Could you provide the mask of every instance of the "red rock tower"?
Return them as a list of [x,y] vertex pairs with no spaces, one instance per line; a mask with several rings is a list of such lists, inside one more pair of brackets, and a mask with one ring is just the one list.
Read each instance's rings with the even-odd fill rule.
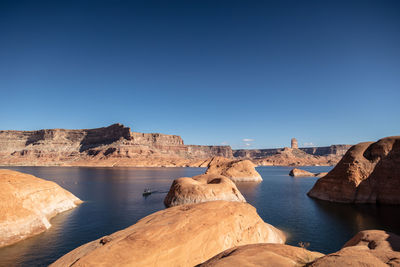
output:
[[298,142],[296,138],[292,138],[291,141],[291,148],[293,149],[297,149],[298,147]]

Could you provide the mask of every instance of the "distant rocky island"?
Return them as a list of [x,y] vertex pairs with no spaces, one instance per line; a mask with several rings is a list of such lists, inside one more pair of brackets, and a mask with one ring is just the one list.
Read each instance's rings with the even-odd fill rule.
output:
[[314,147],[298,148],[297,140],[293,139],[291,148],[263,149],[244,149],[234,150],[229,146],[186,145],[180,136],[155,133],[138,133],[121,124],[114,124],[107,127],[92,129],[69,130],[65,129],[48,129],[32,131],[26,131],[6,130],[0,131],[0,165],[7,166],[16,166],[20,165],[31,166],[110,166],[163,167],[206,167],[213,156],[221,156],[227,158],[248,159],[257,165],[289,165],[293,166],[312,165],[335,165],[351,146],[349,145],[334,145],[327,147]]

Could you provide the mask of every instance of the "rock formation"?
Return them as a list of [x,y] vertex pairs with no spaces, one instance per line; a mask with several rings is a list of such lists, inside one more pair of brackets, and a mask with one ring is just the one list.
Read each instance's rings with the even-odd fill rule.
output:
[[400,252],[400,236],[396,235],[396,234],[380,230],[365,230],[360,232],[347,242],[345,244],[343,247],[358,246],[364,246],[374,250],[389,250],[396,251]]
[[198,265],[200,267],[245,266],[251,267],[256,266],[264,267],[287,266],[317,266],[325,267],[348,266],[362,267],[389,266],[400,266],[400,260],[399,243],[400,237],[394,234],[376,230],[368,230],[359,233],[345,244],[343,248],[337,252],[326,255],[316,252],[309,251],[304,248],[295,247],[281,244],[255,244],[240,246],[227,250],[215,256],[202,264]]
[[92,129],[71,130],[63,129],[49,129],[33,131],[18,131],[10,130],[0,131],[0,165],[57,166],[116,166],[183,167],[187,166],[198,167],[201,163],[215,156],[220,156],[228,158],[248,159],[259,165],[331,165],[336,164],[347,149],[348,145],[335,145],[328,147],[317,147],[299,148],[298,150],[304,152],[299,158],[295,155],[289,160],[281,153],[283,149],[239,150],[232,150],[230,146],[213,146],[185,145],[181,137],[176,135],[169,135],[157,133],[141,133],[135,132],[121,124],[114,124],[107,127]]
[[[299,150],[304,152],[307,154],[314,156],[326,157],[327,156],[338,156],[340,157],[344,155],[351,146],[352,145],[333,145],[326,147],[308,147],[298,148]],[[235,158],[256,159],[260,159],[275,155],[285,148],[274,148],[272,149],[241,149],[233,150],[233,155]]]
[[117,123],[107,127],[92,129],[73,130],[59,129],[53,129],[33,131],[0,131],[0,165],[57,166],[181,166],[191,166],[201,159],[205,160],[214,156],[232,157],[232,149],[228,146],[207,146],[185,145],[180,136],[155,133],[142,133],[132,132],[129,128]]
[[315,166],[324,165],[328,165],[326,166],[334,165],[340,160],[341,156],[335,155],[319,156],[311,155],[299,149],[286,148],[279,150],[274,154],[267,157],[254,160],[255,164],[263,166],[306,166],[317,165]]
[[380,230],[368,230],[360,232],[347,242],[341,250],[335,253],[330,254],[320,258],[307,266],[321,267],[330,266],[357,266],[361,267],[368,266],[400,266],[400,236]]
[[324,172],[320,173],[316,173],[308,172],[308,171],[296,168],[293,168],[289,173],[290,176],[297,177],[322,177],[326,175],[328,173]]
[[81,202],[77,197],[62,188],[55,183],[38,178],[34,176],[14,171],[2,169],[0,172],[0,247],[6,246],[42,232],[51,226],[49,220],[57,214],[75,207]]
[[303,248],[280,244],[250,244],[229,249],[215,256],[202,264],[198,265],[198,267],[226,267],[230,266],[251,267],[257,266],[260,267],[273,267],[277,266],[286,267],[293,267],[302,266],[325,255],[318,252],[309,251]]
[[206,174],[216,174],[225,176],[229,178],[235,182],[257,182],[262,181],[262,177],[255,169],[256,166],[249,160],[233,160],[221,157],[214,157],[210,162],[207,169]]
[[291,141],[291,148],[294,149],[298,149],[298,142],[296,138],[292,138]]
[[247,202],[234,183],[227,177],[219,175],[208,174],[204,174],[193,177],[194,178],[185,177],[174,180],[168,193],[164,200],[164,204],[168,207],[186,204],[199,203],[203,202],[221,200],[230,201]]
[[135,224],[125,229],[81,246],[60,258],[50,266],[143,266],[194,266],[203,262],[215,255],[225,250],[236,246],[257,243],[284,243],[285,238],[282,232],[274,227],[263,222],[256,212],[255,208],[246,203],[237,202],[215,201],[197,204],[181,205],[157,212],[142,219]]
[[374,143],[372,142],[361,143],[356,145],[351,148],[333,170],[329,172],[326,176],[318,180],[308,194],[311,197],[335,202],[354,203],[371,203],[400,204],[400,136],[384,138]]

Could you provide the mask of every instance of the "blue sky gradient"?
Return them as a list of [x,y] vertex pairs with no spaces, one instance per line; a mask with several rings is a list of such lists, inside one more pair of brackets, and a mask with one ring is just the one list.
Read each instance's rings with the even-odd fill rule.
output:
[[181,135],[187,144],[229,144],[235,148],[263,148],[289,146],[291,137],[296,137],[301,145],[325,145],[375,140],[387,136],[400,134],[400,1],[138,1],[38,1],[2,0],[0,4],[0,87],[2,99],[0,107],[0,129],[29,130],[47,128],[94,128],[120,122],[139,132],[156,132]]

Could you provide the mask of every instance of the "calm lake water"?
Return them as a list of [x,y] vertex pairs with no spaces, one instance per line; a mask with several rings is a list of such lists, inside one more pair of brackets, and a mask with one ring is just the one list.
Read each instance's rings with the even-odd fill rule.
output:
[[[145,216],[164,208],[163,201],[173,179],[185,176],[193,176],[204,172],[206,168],[94,168],[72,167],[7,167],[11,169],[28,173],[57,183],[74,194],[85,202],[77,208],[54,217],[51,221],[52,227],[46,232],[13,245],[0,249],[0,266],[46,266],[64,254],[81,245],[129,226]],[[318,178],[293,178],[287,175],[292,167],[257,167],[264,180],[262,183],[239,183],[238,187],[249,203],[256,207],[259,214],[265,221],[287,232],[289,245],[296,245],[301,241],[310,243],[309,249],[327,253],[337,251],[349,239],[360,230],[371,229],[381,229],[400,234],[400,207],[394,206],[359,205],[334,204],[309,198],[306,194]],[[329,171],[332,167],[302,167],[308,171],[317,172]],[[161,191],[145,198],[141,194],[146,187]]]

